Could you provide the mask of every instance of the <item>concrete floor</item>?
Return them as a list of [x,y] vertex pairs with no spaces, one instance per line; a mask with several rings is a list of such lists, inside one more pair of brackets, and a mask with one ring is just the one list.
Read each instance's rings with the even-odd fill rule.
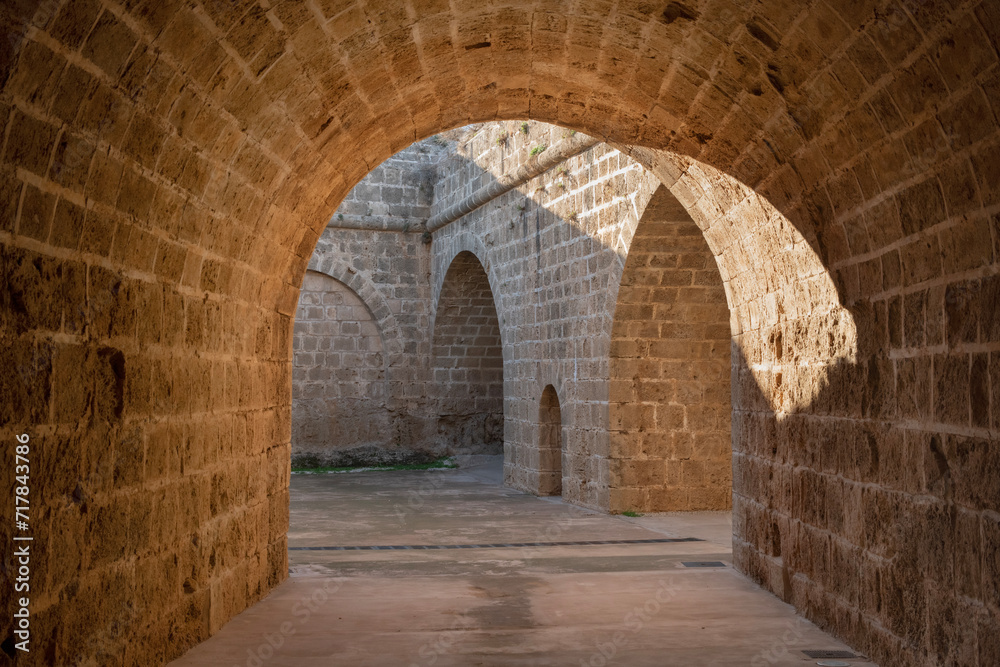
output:
[[[500,463],[493,456],[457,470],[372,472],[291,477],[290,578],[260,603],[231,620],[219,633],[170,664],[176,667],[390,666],[394,667],[610,665],[636,666],[797,665],[832,664],[873,665],[860,658],[826,661],[806,657],[800,649],[850,650],[731,568],[731,521],[728,512],[674,513],[632,518],[609,516],[501,487]],[[301,550],[305,547],[388,545],[461,545],[686,538],[703,540],[671,543],[376,550]],[[684,561],[721,561],[726,567],[686,568]]]

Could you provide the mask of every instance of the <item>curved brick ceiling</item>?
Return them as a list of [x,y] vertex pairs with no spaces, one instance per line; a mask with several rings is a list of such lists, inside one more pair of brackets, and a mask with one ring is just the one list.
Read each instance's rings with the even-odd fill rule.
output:
[[[6,81],[4,98],[15,103],[8,154],[26,171],[43,178],[51,161],[95,162],[89,174],[71,165],[55,177],[64,188],[99,199],[103,196],[137,218],[151,217],[165,233],[201,235],[228,219],[231,225],[208,253],[239,258],[247,291],[263,283],[262,297],[279,298],[286,313],[294,307],[294,291],[321,228],[338,201],[374,165],[415,140],[454,126],[490,119],[529,117],[577,128],[618,143],[670,149],[721,169],[763,194],[799,228],[829,262],[854,255],[845,227],[885,222],[853,222],[912,182],[915,158],[933,151],[937,161],[995,129],[988,105],[972,78],[995,58],[983,27],[994,29],[991,9],[918,2],[908,9],[870,2],[738,5],[730,2],[516,3],[454,6],[446,2],[276,3],[267,11],[255,3],[71,3],[52,11],[52,6],[8,8],[10,24],[35,23],[18,47],[23,52]],[[94,181],[106,170],[122,171],[122,193],[104,193]],[[939,111],[952,141],[931,129],[906,133]],[[946,39],[960,31],[962,44]]]

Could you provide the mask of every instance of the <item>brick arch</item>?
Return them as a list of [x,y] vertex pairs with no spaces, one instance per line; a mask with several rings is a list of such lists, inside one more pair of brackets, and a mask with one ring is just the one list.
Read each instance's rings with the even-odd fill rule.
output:
[[609,407],[610,511],[718,510],[731,508],[730,379],[730,318],[726,295],[716,262],[698,226],[664,185],[653,194],[633,235],[617,295],[611,338],[609,373]]
[[[176,143],[180,156],[162,164],[173,175],[183,170],[190,186],[220,205],[200,210],[195,226],[234,213],[272,235],[289,223],[298,229],[280,246],[298,258],[248,256],[261,278],[282,263],[290,269],[281,284],[268,284],[268,292],[288,306],[308,256],[297,244],[314,242],[324,215],[370,167],[417,139],[476,119],[530,117],[581,129],[617,142],[664,147],[729,170],[754,188],[782,167],[806,144],[826,145],[839,135],[856,142],[884,137],[881,126],[898,126],[893,106],[874,102],[887,83],[880,75],[892,65],[906,65],[908,78],[933,77],[929,100],[904,99],[906,111],[917,115],[949,88],[970,82],[951,65],[938,75],[934,63],[905,63],[900,52],[883,55],[888,35],[925,28],[930,34],[905,51],[928,51],[939,34],[964,20],[981,43],[988,38],[967,8],[921,12],[916,21],[900,10],[879,13],[867,5],[843,9],[726,6],[679,17],[651,6],[614,8],[612,20],[583,5],[567,15],[512,6],[508,11],[431,12],[410,17],[399,7],[377,12],[346,4],[335,16],[283,6],[240,16],[221,5],[196,9],[168,4],[158,11],[85,11],[70,4],[67,9],[11,19],[39,23],[94,65],[76,77],[92,88],[108,80],[131,96],[123,99],[100,92],[115,116],[134,97],[141,111],[130,136],[116,137],[140,165],[157,167],[160,154]],[[606,44],[630,44],[629,57],[607,59],[593,70],[571,54],[574,34],[596,53]],[[9,84],[46,103],[60,90],[57,75],[31,80],[16,68],[8,76]],[[64,26],[76,18],[92,29],[94,43],[114,33],[124,37],[117,51],[104,52]],[[30,37],[20,44],[29,54],[24,63],[39,67],[60,61]],[[180,104],[158,108],[174,75],[190,80]],[[504,34],[487,48],[467,50],[451,34]],[[868,118],[851,117],[869,136],[857,140],[845,122],[854,105],[873,103]],[[536,74],[526,89],[513,72],[531,62],[550,63],[545,76]],[[493,82],[482,66],[496,61],[511,64],[511,77]],[[788,193],[799,175],[787,166],[772,187]],[[233,167],[230,177],[208,183],[211,162]],[[102,117],[91,109],[80,125],[101,128]],[[362,50],[359,35],[370,35],[385,48]],[[155,64],[138,56],[153,45],[162,53]],[[356,165],[336,165],[336,155],[364,156]],[[187,48],[191,40],[222,45],[198,51]],[[815,222],[797,214],[789,219],[811,230]],[[200,143],[212,146],[204,156],[189,155]],[[600,33],[583,29],[595,20],[605,27]],[[149,183],[129,181],[128,189],[150,188]],[[431,51],[436,55],[433,72],[425,71]],[[335,54],[347,58],[348,66],[334,66]],[[642,59],[634,54],[643,49],[657,57]],[[308,187],[298,175],[313,174]]]
[[[326,146],[353,151],[363,146],[373,165],[416,138],[473,121],[528,117],[578,129],[624,145],[656,146],[723,170],[769,196],[821,255],[848,252],[844,221],[827,226],[828,182],[847,203],[858,204],[881,184],[872,184],[868,173],[855,179],[849,153],[870,140],[887,139],[899,113],[884,96],[905,98],[901,83],[889,91],[883,72],[893,66],[907,69],[901,80],[929,79],[930,97],[948,95],[948,86],[936,69],[943,52],[933,52],[934,63],[904,61],[886,42],[908,31],[928,31],[924,41],[910,46],[928,51],[967,8],[925,9],[916,18],[897,8],[877,12],[873,2],[849,9],[817,7],[781,8],[776,6],[711,8],[681,18],[655,7],[614,7],[612,20],[583,7],[564,17],[514,6],[507,11],[479,10],[456,16],[443,12],[408,19],[406,30],[382,34],[375,20],[374,33],[402,49],[404,62],[420,61],[432,43],[445,49],[432,72],[407,70],[391,57],[364,62],[366,81],[348,69],[333,79],[348,90],[350,145],[338,145],[337,114],[320,135]],[[489,63],[510,62],[514,40],[520,63],[546,62],[546,75],[534,74],[530,88],[506,86],[480,68]],[[608,58],[594,70],[573,56],[576,31],[590,49],[609,44],[630,44],[657,57]],[[506,36],[484,48],[467,50],[450,35],[462,35],[498,32]],[[932,135],[924,152],[935,155],[951,151],[947,139]],[[965,17],[982,47],[988,49],[980,18]],[[320,42],[338,52],[343,38],[319,31]],[[906,99],[905,108],[922,114],[932,101]],[[970,83],[950,65],[942,65],[955,85]],[[441,85],[448,85],[447,104],[436,96]],[[382,123],[391,113],[412,122]],[[606,27],[595,34],[584,29],[594,21]],[[358,17],[356,9],[348,8],[337,18]],[[990,112],[977,121],[996,127]],[[375,79],[388,87],[377,92],[369,87]],[[644,35],[637,44],[626,25]],[[359,165],[358,176],[344,175],[352,183],[368,168]],[[951,127],[964,124],[953,111]],[[981,97],[974,100],[977,109],[985,110]]]
[[[884,139],[909,116],[917,117],[954,90],[966,90],[974,78],[948,62],[937,41],[959,24],[988,51],[989,15],[961,6],[947,9],[930,2],[912,16],[896,7],[885,13],[866,3],[846,8],[763,6],[754,9],[731,6],[681,15],[651,7],[615,7],[612,20],[582,5],[567,16],[513,5],[508,11],[430,12],[410,17],[399,7],[376,12],[348,4],[329,17],[320,10],[279,7],[240,16],[220,5],[196,9],[168,4],[158,11],[83,9],[71,2],[62,7],[6,17],[14,25],[35,23],[89,65],[73,75],[83,84],[74,87],[59,77],[67,56],[27,36],[16,47],[26,56],[6,73],[7,87],[23,96],[32,113],[19,110],[11,120],[16,137],[37,136],[39,148],[55,151],[53,123],[64,117],[82,136],[69,132],[57,160],[59,179],[79,177],[79,166],[95,157],[86,142],[95,135],[122,147],[129,166],[122,203],[133,217],[148,214],[129,200],[162,184],[142,169],[180,178],[200,199],[186,203],[163,194],[169,212],[189,206],[196,230],[233,214],[264,233],[244,260],[251,275],[289,311],[308,253],[327,212],[370,167],[411,142],[442,129],[485,118],[531,117],[581,129],[620,143],[664,147],[729,170],[738,180],[766,190],[809,240],[835,254],[844,252],[847,231],[842,222],[821,230],[829,204],[816,186],[834,178],[845,202],[862,203],[865,195],[858,181],[839,177],[850,148]],[[628,43],[627,57],[602,60],[595,70],[570,55],[577,31],[583,49]],[[451,35],[494,33],[505,35],[487,48],[467,50]],[[526,89],[514,73],[532,61],[552,65]],[[94,92],[101,100],[71,116],[70,89]],[[950,156],[952,144],[932,135],[919,154]],[[817,155],[809,169],[790,167],[791,159],[811,146],[832,156]],[[931,82],[921,100],[905,95],[905,82],[922,78]],[[968,137],[971,129],[955,109],[946,119],[956,136]],[[160,105],[173,80],[188,83],[176,104]],[[495,83],[484,64],[509,62],[512,74]],[[891,50],[889,40],[922,29],[927,33],[901,49]],[[273,236],[295,229],[275,247],[292,256],[261,252]],[[385,48],[362,50],[357,37],[369,34]],[[100,42],[121,35],[118,49],[100,50]],[[897,86],[884,74],[896,64],[902,69]],[[122,120],[119,132],[103,132],[107,119]],[[365,156],[338,169],[337,156]],[[187,48],[192,40],[217,46],[199,51]],[[65,27],[77,20],[88,28],[82,35]],[[971,61],[972,71],[984,70],[988,56]],[[333,53],[347,57],[350,67],[334,66]],[[424,70],[431,51],[437,55],[433,73]],[[156,62],[142,54],[154,46],[161,54]],[[601,31],[583,31],[594,19],[606,28]],[[846,148],[837,153],[829,146],[839,137]],[[117,206],[118,192],[99,194]],[[996,126],[989,113],[976,122]],[[916,166],[897,174],[902,184]],[[99,167],[117,172],[121,161]],[[880,93],[901,98],[888,105]],[[643,48],[655,58],[636,57]],[[281,275],[284,286],[266,277]],[[43,166],[25,162],[37,174]],[[975,95],[964,101],[982,106]]]
[[[469,233],[462,233],[450,240],[448,248],[443,252],[436,253],[433,268],[431,300],[432,305],[431,330],[434,331],[434,323],[437,316],[437,311],[446,277],[456,258],[464,253],[472,255],[482,268],[485,275],[499,311],[503,310],[502,302],[503,292],[498,289],[498,279],[494,274],[493,267],[486,244],[479,237]],[[501,338],[503,338],[504,322],[500,321]]]
[[346,263],[333,257],[324,257],[320,260],[309,263],[309,270],[334,278],[352,290],[364,304],[371,314],[378,327],[379,333],[386,351],[386,367],[391,366],[403,352],[402,341],[398,324],[385,298],[371,280]]
[[[838,298],[857,319],[858,364],[841,357],[822,392],[809,375],[771,371],[816,344],[800,322],[783,321],[743,340],[748,371],[736,378],[753,409],[739,428],[750,451],[744,470],[749,510],[738,518],[737,563],[744,570],[881,660],[944,661],[941,625],[975,652],[950,611],[971,598],[981,638],[1000,635],[996,614],[984,612],[984,574],[954,593],[953,570],[894,557],[895,537],[865,528],[865,522],[916,525],[961,516],[946,532],[948,564],[996,545],[995,503],[978,490],[993,487],[976,462],[996,439],[997,328],[994,314],[1000,271],[997,231],[997,13],[992,2],[698,3],[552,5],[520,2],[484,10],[378,1],[364,4],[280,3],[266,8],[213,2],[108,3],[69,1],[4,7],[0,106],[5,140],[0,156],[4,306],[0,364],[32,370],[4,380],[10,430],[41,424],[60,434],[99,421],[78,440],[80,474],[61,474],[50,485],[53,500],[83,489],[94,516],[115,511],[122,497],[137,498],[135,525],[167,525],[170,502],[143,502],[147,482],[168,500],[220,490],[211,521],[194,517],[148,543],[150,557],[183,561],[191,576],[151,590],[107,576],[94,603],[76,583],[131,570],[121,535],[60,510],[53,532],[90,535],[102,549],[72,564],[35,603],[37,614],[106,618],[137,589],[144,625],[123,631],[118,641],[156,658],[205,637],[284,578],[290,321],[310,252],[336,204],[374,164],[417,139],[475,120],[528,117],[582,130],[619,144],[661,149],[724,171],[768,200],[791,224],[833,278]],[[168,422],[181,416],[203,425],[194,448],[212,450],[180,473],[165,461],[187,441]],[[136,458],[136,442],[151,444],[150,480],[109,479],[106,465]],[[829,544],[829,560],[864,578],[860,587],[832,576],[800,555],[819,543]],[[189,552],[192,542],[245,554],[209,568]],[[900,536],[904,554],[938,550],[930,530]],[[828,497],[832,513],[799,507],[783,517],[768,512],[804,497]],[[54,633],[39,632],[59,658],[77,653]],[[209,433],[251,433],[249,447],[235,448]],[[122,392],[107,396],[93,377],[119,378]],[[926,467],[926,486],[892,471]],[[854,455],[825,451],[835,432]],[[777,396],[789,420],[767,421]],[[255,541],[241,526],[264,524],[266,536]],[[825,331],[845,326],[839,313],[828,312]],[[842,517],[843,508],[870,508],[869,515]],[[780,397],[790,392],[815,397],[806,404]],[[715,185],[707,201],[730,195]],[[245,482],[265,470],[267,484]],[[810,360],[837,357],[811,349]]]
[[389,360],[386,354],[383,334],[369,306],[350,286],[328,274],[309,270],[304,280],[294,327],[292,389],[292,465],[300,467],[311,467],[368,464],[388,459],[394,443],[389,408],[393,404],[388,377]]
[[531,468],[539,471],[540,478],[538,486],[540,495],[561,495],[565,473],[563,469],[564,451],[563,434],[563,424],[558,393],[552,384],[546,384],[541,393],[538,410],[538,438],[537,449],[539,461],[531,465]]
[[497,454],[503,452],[504,412],[504,375],[501,330],[493,292],[485,270],[477,257],[469,251],[461,251],[452,259],[441,283],[432,330],[431,361],[432,379],[429,392],[435,400],[437,415],[437,440],[452,453]]

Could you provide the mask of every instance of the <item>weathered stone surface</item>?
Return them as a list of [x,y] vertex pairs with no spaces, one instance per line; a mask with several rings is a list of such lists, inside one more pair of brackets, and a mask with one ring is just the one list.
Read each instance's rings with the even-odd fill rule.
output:
[[[734,559],[742,570],[882,664],[997,663],[997,517],[992,495],[973,489],[972,469],[995,470],[1000,342],[996,305],[999,259],[998,12],[992,2],[728,3],[697,6],[580,2],[571,6],[367,3],[125,3],[67,0],[57,3],[8,3],[0,13],[0,173],[4,178],[1,232],[0,439],[28,431],[46,471],[50,442],[71,457],[53,492],[39,470],[33,480],[33,525],[42,562],[31,592],[39,663],[152,664],[207,636],[284,578],[291,426],[292,324],[303,276],[333,210],[372,167],[417,140],[474,122],[528,118],[586,132],[625,151],[650,173],[601,148],[575,158],[571,173],[590,168],[621,194],[667,187],[704,235],[726,291],[731,326]],[[607,400],[590,380],[608,377],[599,340],[610,340],[614,299],[592,304],[566,287],[609,284],[622,267],[643,206],[631,202],[567,223],[596,192],[563,197],[545,175],[522,191],[508,193],[476,224],[435,233],[428,304],[435,304],[452,258],[473,251],[491,279],[503,343],[536,348],[504,368],[504,434],[509,484],[541,490],[535,461],[540,399],[549,384],[560,397],[567,469],[582,483],[562,489],[579,503],[607,507],[610,443],[598,414]],[[524,154],[553,139],[522,134],[514,122],[507,128]],[[400,304],[422,299],[413,285],[399,285]],[[366,299],[344,270],[332,276]],[[5,446],[4,480],[13,474],[12,448]],[[0,586],[11,591],[13,567],[3,567]],[[966,582],[978,547],[979,582]],[[543,309],[508,294],[537,294]],[[960,576],[931,562],[963,563]],[[979,543],[968,537],[970,521],[979,525]],[[628,474],[658,480],[640,465]],[[539,252],[517,254],[529,238]],[[474,152],[498,147],[492,135]],[[471,176],[454,191],[476,189]],[[893,472],[894,455],[909,473]]]
[[659,189],[647,205],[629,247],[614,314],[610,354],[610,451],[609,510],[657,511],[723,509],[731,507],[730,382],[730,326],[726,294],[713,257],[701,233],[680,204],[665,188]]

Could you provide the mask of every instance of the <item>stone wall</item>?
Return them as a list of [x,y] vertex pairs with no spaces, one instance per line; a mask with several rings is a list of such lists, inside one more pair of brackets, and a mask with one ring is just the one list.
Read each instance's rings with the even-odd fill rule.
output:
[[[342,283],[323,274],[308,271],[303,282],[295,324],[293,344],[292,408],[292,466],[310,467],[351,465],[368,462],[390,448],[392,431],[386,405],[388,389],[384,348],[380,331],[369,309],[357,295]],[[342,442],[350,445],[334,449],[329,445]]]
[[435,313],[431,362],[432,374],[426,393],[432,398],[437,420],[436,445],[451,452],[474,454],[501,454],[503,450],[503,364],[501,336],[494,298],[486,273],[476,257],[470,253],[461,253],[452,261],[444,280]]
[[[436,457],[457,454],[499,454],[502,450],[502,358],[497,318],[490,287],[481,266],[476,273],[454,266],[452,289],[438,301],[445,306],[431,326],[428,314],[436,310],[430,299],[429,257],[431,236],[426,230],[436,185],[450,173],[437,165],[455,150],[455,140],[468,134],[461,130],[416,143],[376,168],[351,192],[334,214],[310,264],[314,269],[348,277],[348,282],[362,290],[358,294],[341,282],[349,297],[369,309],[385,309],[385,316],[371,321],[390,349],[383,356],[388,380],[377,387],[358,384],[356,377],[344,374],[342,355],[318,360],[307,346],[353,344],[334,341],[338,333],[326,325],[296,323],[293,386],[296,398],[318,393],[359,398],[355,410],[350,402],[331,400],[324,406],[314,399],[301,401],[293,412],[292,454],[295,465],[364,465],[391,462],[423,462]],[[299,313],[308,315],[315,295],[304,287],[299,300]],[[329,429],[329,424],[353,414],[349,428]],[[310,342],[317,330],[324,327],[330,340]]]
[[[13,489],[15,433],[30,435],[31,649],[17,664],[159,664],[212,633],[287,577],[291,311],[275,307],[282,280],[266,277],[282,263],[260,220],[288,152],[258,138],[217,99],[208,101],[208,72],[191,70],[192,44],[207,44],[205,29],[183,18],[171,22],[180,6],[162,5],[155,15],[131,16],[120,7],[88,2],[34,2],[3,6],[0,69],[0,285],[0,436],[3,446],[3,489]],[[12,521],[0,528],[3,591],[14,591]],[[15,596],[5,593],[1,638],[10,637]],[[13,518],[13,494],[5,494],[4,513]]]
[[[446,272],[456,255],[472,253],[486,270],[496,303],[504,349],[504,443],[506,484],[535,493],[550,493],[557,487],[569,501],[606,510],[609,506],[608,386],[610,337],[615,300],[631,236],[658,182],[635,161],[583,135],[541,123],[509,122],[482,126],[438,167],[446,176],[436,187],[433,209],[437,217],[451,210],[463,210],[462,201],[480,201],[479,193],[494,191],[498,183],[519,183],[433,232],[432,294],[440,294]],[[559,398],[564,448],[560,482],[553,480],[553,461],[540,458],[539,406],[545,386],[552,385]],[[513,176],[533,173],[553,155],[570,157],[555,160],[549,169],[520,182]]]
[[439,177],[437,165],[448,153],[448,141],[441,136],[411,144],[373,168],[347,195],[337,208],[329,223],[335,228],[354,228],[402,231],[422,227],[431,214],[434,188]]
[[[429,236],[423,239],[421,230],[430,213],[437,163],[446,153],[445,142],[428,140],[404,149],[374,169],[343,199],[315,250],[300,294],[293,343],[293,376],[292,457],[294,466],[361,465],[423,461],[454,450],[434,443],[435,419],[427,404],[425,381],[428,375],[429,331]],[[373,358],[356,355],[360,350],[328,350],[334,346],[371,348],[376,338],[362,342],[357,339],[362,326],[373,328],[378,341],[380,375],[372,381],[360,377],[373,374]],[[320,314],[315,307],[335,299],[342,302]],[[328,297],[306,287],[323,283]],[[367,310],[369,325],[354,317]],[[342,319],[352,333],[342,330]]]
[[[26,431],[33,438],[33,654],[37,663],[156,664],[207,636],[285,577],[293,315],[309,259],[336,207],[371,168],[420,138],[481,120],[531,118],[590,133],[623,149],[667,187],[703,232],[727,291],[733,337],[734,546],[737,567],[882,664],[996,664],[1000,649],[998,449],[1000,194],[996,155],[1000,142],[1000,13],[992,0],[863,0],[856,2],[552,3],[294,3],[65,0],[0,6],[0,262],[4,290],[0,319],[1,439]],[[433,265],[419,235],[383,250],[367,231],[346,239],[368,264],[380,257],[427,261],[433,298],[453,255],[475,250],[494,288],[509,377],[504,383],[509,482],[540,490],[541,472],[532,459],[541,391],[551,383],[561,399],[568,475],[567,497],[599,506],[605,436],[580,426],[608,400],[579,368],[610,323],[610,309],[564,291],[566,275],[600,287],[628,245],[616,245],[613,220],[637,221],[640,214],[592,215],[549,190],[505,194],[509,215],[486,211],[498,225],[453,224],[435,233]],[[433,313],[419,308],[418,286],[398,284],[371,312],[382,328],[428,327]],[[325,270],[366,301],[376,293],[351,260]],[[570,168],[614,172],[619,157],[596,150]],[[420,368],[403,362],[386,375],[411,388]],[[0,587],[12,588],[10,565],[0,570]],[[385,337],[386,357],[405,352]],[[7,446],[3,470],[15,470]]]
[[731,478],[730,377],[731,371],[729,310],[719,270],[701,232],[677,200],[664,188],[658,189],[647,206],[630,245],[615,308],[610,353],[609,422],[611,471],[609,509],[616,511],[718,510],[731,508]]
[[[356,304],[353,308],[367,311],[381,343],[382,375],[377,386],[357,384],[353,376],[345,376],[343,369],[326,367],[326,356],[319,360],[309,353],[293,358],[294,392],[302,397],[322,386],[334,394],[358,395],[357,428],[318,432],[332,415],[344,416],[338,400],[319,412],[304,409],[296,411],[293,426],[292,456],[296,466],[329,465],[365,465],[392,462],[422,462],[450,451],[435,445],[436,421],[428,405],[427,382],[430,376],[430,246],[419,231],[372,231],[329,227],[320,240],[311,261],[308,275],[323,276],[327,285],[337,285],[337,292]],[[304,347],[311,325],[296,322],[295,345]],[[308,312],[310,296],[300,296],[299,310]],[[307,378],[313,371],[327,378],[315,384]],[[317,430],[317,437],[306,437],[306,433]],[[314,370],[318,360],[325,370]],[[341,363],[342,355],[331,359]],[[331,337],[329,345],[339,344]]]

